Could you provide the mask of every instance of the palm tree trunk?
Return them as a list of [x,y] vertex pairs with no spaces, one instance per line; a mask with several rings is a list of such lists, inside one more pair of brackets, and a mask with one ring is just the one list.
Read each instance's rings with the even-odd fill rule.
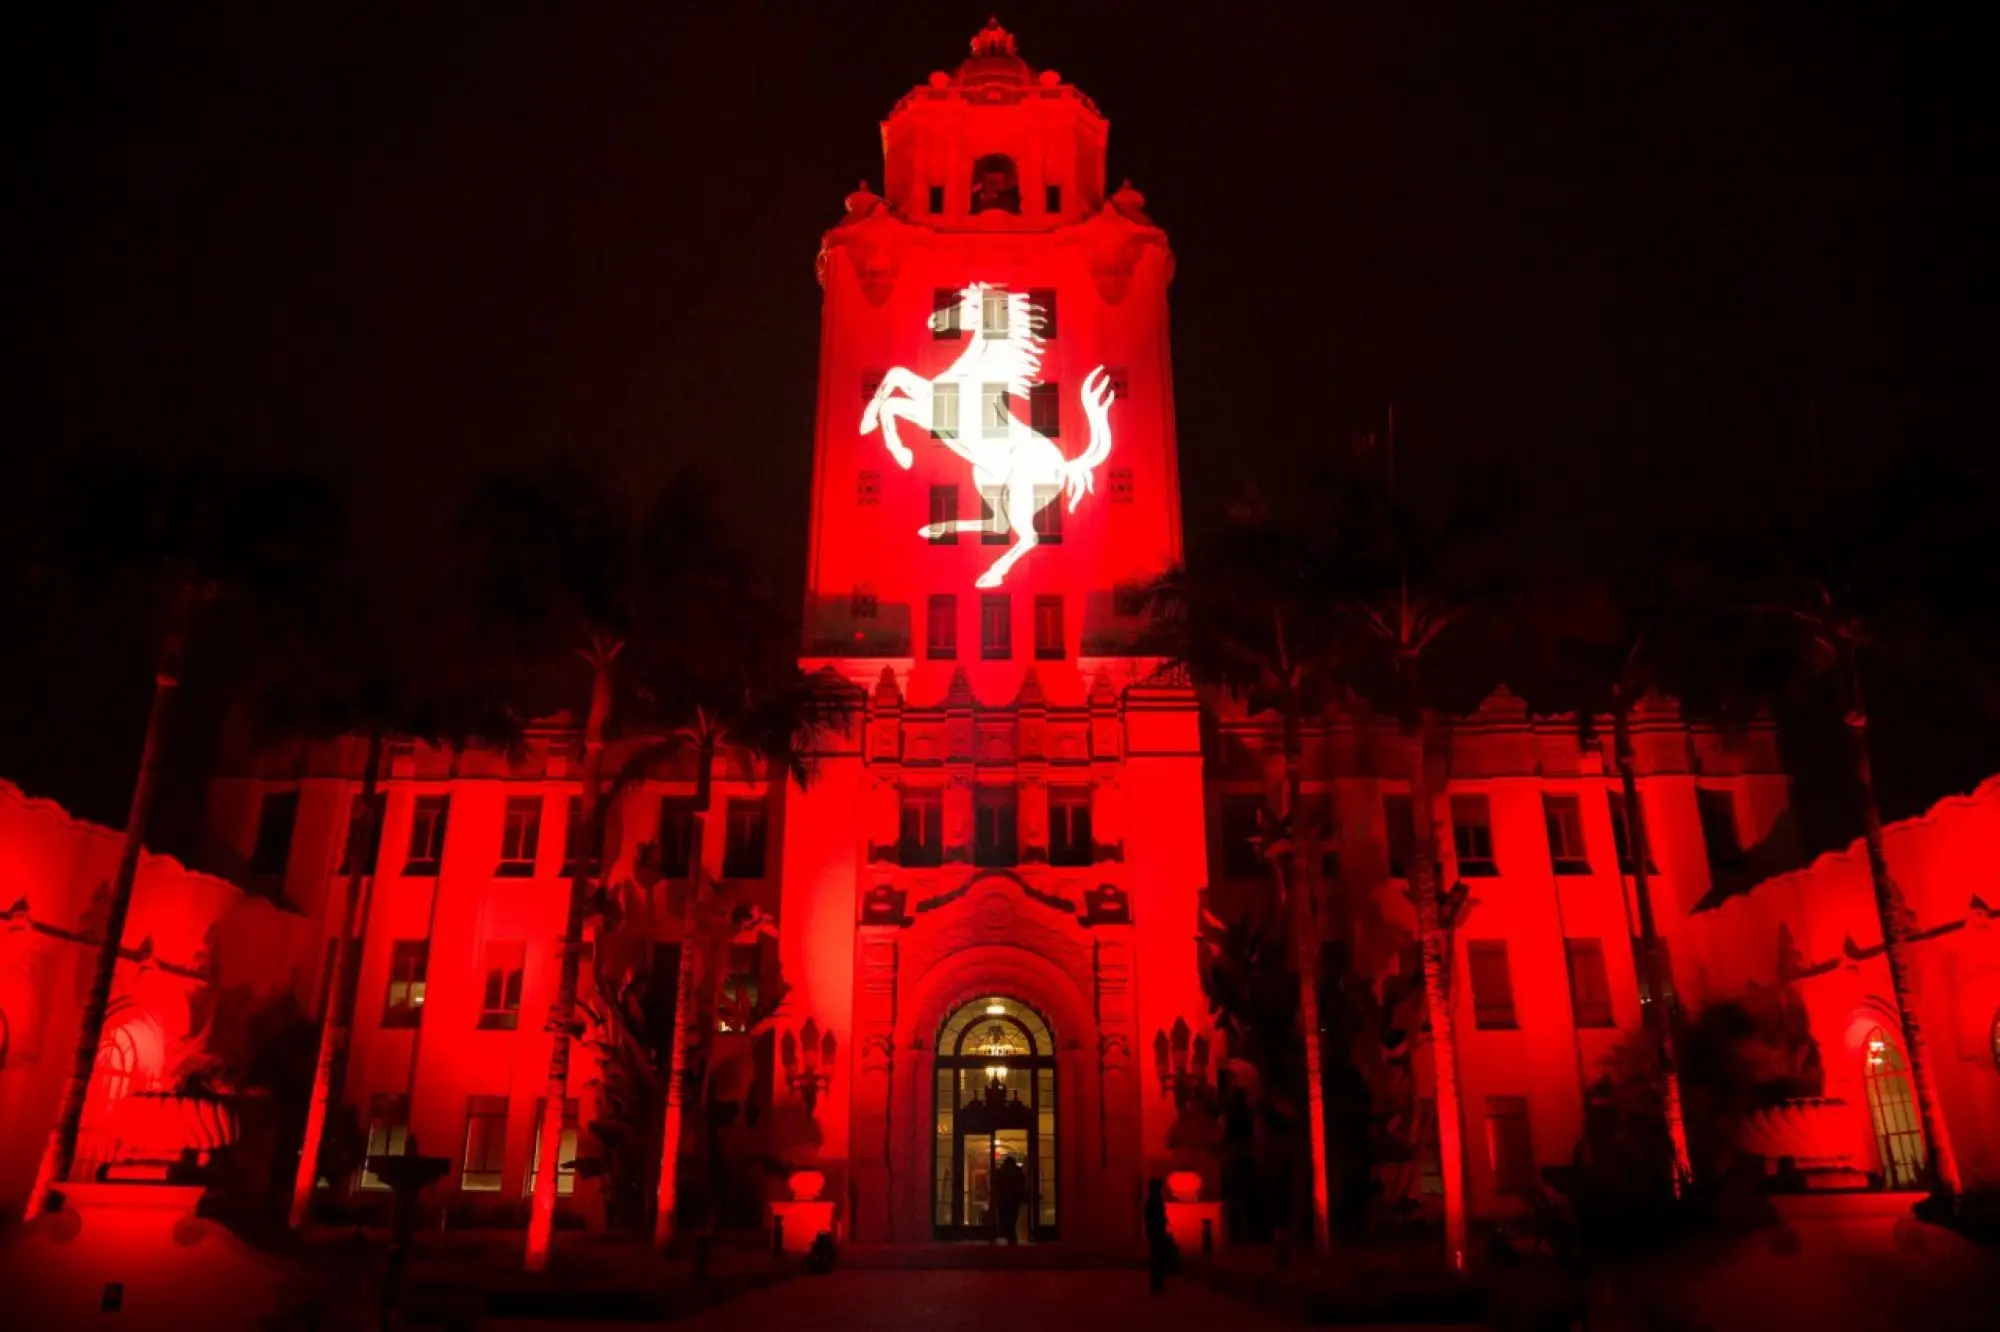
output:
[[1650,1000],[1641,1012],[1656,1041],[1664,1116],[1671,1151],[1674,1195],[1680,1197],[1692,1175],[1676,1046],[1677,1003],[1671,977],[1662,954],[1650,894],[1649,841],[1638,791],[1630,735],[1630,701],[1621,694],[1613,705],[1614,750],[1639,929],[1634,969],[1644,978]]
[[1442,917],[1437,874],[1437,833],[1426,764],[1429,719],[1419,706],[1407,743],[1413,841],[1409,880],[1417,914],[1434,1071],[1435,1105],[1444,1196],[1447,1256],[1453,1270],[1463,1273],[1467,1265],[1467,1201],[1462,1114],[1455,1035],[1449,984],[1454,962],[1451,936]]
[[349,869],[341,930],[337,938],[321,1031],[313,1085],[289,1211],[289,1226],[296,1231],[306,1223],[317,1180],[320,1147],[346,1055],[359,976],[358,956],[365,945],[368,909],[380,833],[375,810],[383,734],[378,726],[368,736],[359,810],[361,845],[357,849],[352,824],[347,832]]
[[1843,638],[1840,649],[1848,703],[1846,714],[1853,777],[1862,812],[1865,844],[1888,970],[1919,1114],[1929,1148],[1927,1165],[1932,1193],[1949,1201],[1962,1191],[1962,1181],[1934,1080],[1932,1059],[1921,1017],[1909,947],[1914,915],[1887,865],[1880,811],[1873,774],[1868,725],[1857,660],[1850,642]]
[[702,890],[704,830],[712,789],[713,742],[705,734],[698,747],[698,766],[689,839],[686,899],[677,968],[673,1034],[666,1085],[659,1178],[653,1241],[656,1249],[665,1249],[674,1235],[688,1061],[699,1039],[697,1006],[694,997],[700,894]]
[[1290,875],[1286,886],[1290,897],[1295,964],[1299,985],[1309,1130],[1313,1243],[1324,1246],[1331,1242],[1327,1133],[1319,996],[1319,923],[1317,911],[1317,869],[1300,837],[1307,821],[1302,812],[1302,724],[1295,697],[1287,703],[1284,716],[1284,747]]
[[51,1192],[59,1188],[73,1166],[85,1103],[99,1050],[143,844],[158,783],[160,759],[171,704],[179,686],[196,592],[191,580],[183,580],[173,592],[156,667],[155,688],[128,817],[90,987],[82,1013],[70,1074],[28,1198],[24,1219],[32,1220],[49,1207]]
[[[563,934],[559,943],[559,967],[556,991],[551,1004],[548,1027],[552,1040],[526,1246],[525,1265],[529,1272],[541,1272],[548,1266],[555,1220],[561,1140],[565,1126],[571,1047],[574,1033],[584,920],[596,869],[593,855],[581,856],[571,880]],[[584,736],[584,755],[577,818],[587,828],[595,829],[602,774],[604,742],[612,694],[611,667],[617,649],[600,643],[592,647],[593,682]]]

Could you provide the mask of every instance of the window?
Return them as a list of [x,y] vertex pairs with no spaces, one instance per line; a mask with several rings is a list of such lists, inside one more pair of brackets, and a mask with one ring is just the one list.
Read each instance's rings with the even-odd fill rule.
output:
[[1641,942],[1639,957],[1641,973],[1638,979],[1638,986],[1642,1002],[1648,1003],[1669,997],[1673,992],[1674,985],[1671,954],[1668,939],[1656,936],[1654,942],[1654,958],[1661,981],[1656,995],[1650,972],[1646,969],[1644,948]]
[[1574,795],[1545,794],[1543,799],[1545,819],[1553,867],[1556,874],[1587,874],[1590,870],[1583,834],[1579,798]]
[[958,290],[941,288],[934,291],[931,324],[934,338],[940,340],[954,340],[962,337],[961,294]]
[[927,210],[932,214],[940,214],[944,211],[945,193],[944,187],[940,185],[933,185],[928,187],[927,194]]
[[[1614,788],[1607,795],[1613,831],[1614,845],[1620,872],[1628,875],[1635,872],[1630,839],[1626,825],[1625,808],[1622,790]],[[1650,875],[1659,872],[1651,848],[1643,795],[1635,793],[1639,811],[1639,845],[1644,857],[1645,872]]]
[[879,607],[878,595],[873,583],[857,583],[850,593],[850,613],[852,618],[871,620],[877,618]]
[[1017,829],[1017,791],[1012,787],[980,787],[975,794],[975,834],[974,863],[982,867],[1012,867],[1018,862]]
[[1385,794],[1382,799],[1389,876],[1393,878],[1407,878],[1409,869],[1414,857],[1414,811],[1411,799],[1407,794]]
[[957,621],[956,596],[952,594],[934,594],[929,597],[926,627],[926,656],[932,660],[955,660],[957,655]]
[[419,796],[415,802],[405,875],[436,875],[440,870],[448,821],[449,796]]
[[1003,288],[988,286],[981,292],[981,334],[984,339],[998,340],[1007,338],[1010,330],[1010,310],[1009,293]]
[[1534,1154],[1528,1120],[1527,1101],[1524,1096],[1487,1097],[1486,1104],[1489,1151],[1496,1193],[1516,1194],[1532,1192],[1535,1182]]
[[1036,595],[1034,610],[1035,620],[1035,656],[1041,660],[1059,660],[1065,657],[1065,644],[1063,614],[1063,598],[1056,594]]
[[1263,874],[1265,867],[1261,851],[1263,799],[1260,795],[1249,793],[1224,793],[1220,812],[1224,875],[1228,878],[1253,878]]
[[1012,544],[1013,538],[1006,510],[1006,490],[1002,487],[980,487],[981,515],[981,544],[989,546],[1005,546]]
[[1470,941],[1467,945],[1467,960],[1473,994],[1476,1028],[1482,1030],[1504,1030],[1517,1028],[1507,942],[1496,941]]
[[863,372],[860,383],[860,397],[864,406],[872,402],[880,391],[886,373],[879,369],[871,369]]
[[856,502],[858,506],[868,507],[879,506],[881,472],[870,469],[865,469],[857,473]]
[[596,843],[596,835],[591,822],[584,820],[581,795],[571,795],[566,803],[564,850],[562,875],[566,878],[597,874],[599,858]]
[[539,796],[508,797],[503,818],[502,845],[497,874],[506,877],[531,877],[535,871],[543,801]]
[[525,963],[525,943],[521,941],[489,941],[484,945],[482,958],[483,984],[481,1009],[477,1025],[482,1030],[514,1030],[518,1027]]
[[981,383],[981,412],[982,436],[989,439],[1004,439],[1010,434],[1013,420],[1011,405],[1006,384]]
[[1565,939],[1565,950],[1574,1021],[1578,1027],[1607,1028],[1615,1026],[1602,941],[1595,939]]
[[1134,498],[1134,474],[1132,469],[1122,467],[1109,469],[1108,490],[1109,497],[1113,503],[1131,503]]
[[1730,791],[1704,788],[1696,791],[1697,806],[1710,868],[1713,872],[1725,874],[1740,871],[1745,868],[1746,860],[1737,821],[1734,796]]
[[1903,1052],[1881,1026],[1870,1029],[1864,1043],[1863,1085],[1876,1141],[1881,1172],[1891,1189],[1917,1188],[1927,1166],[1926,1145]]
[[723,877],[734,879],[765,877],[767,861],[767,813],[765,800],[759,797],[728,800]]
[[390,970],[381,1025],[386,1028],[413,1028],[419,1025],[425,1000],[428,942],[421,940],[399,940],[394,942],[390,962]]
[[939,382],[932,385],[932,399],[931,434],[937,440],[956,439],[960,432],[960,386],[955,382]]
[[1046,438],[1057,439],[1061,435],[1060,384],[1042,383],[1030,386],[1029,396],[1030,424],[1034,431]]
[[[570,1196],[575,1189],[579,1115],[578,1102],[574,1099],[565,1099],[563,1127],[557,1150],[556,1175],[558,1197]],[[538,1098],[536,1105],[534,1143],[524,1194],[533,1194],[534,1178],[538,1172],[547,1098]]]
[[345,875],[355,873],[374,874],[378,861],[386,803],[385,793],[377,791],[371,799],[357,792],[350,801],[347,834],[338,873]]
[[507,1102],[502,1096],[476,1095],[468,1098],[466,1130],[460,1188],[467,1192],[497,1192],[501,1189],[505,1157]]
[[902,790],[900,801],[899,863],[906,868],[937,867],[943,863],[942,831],[943,821],[943,792],[937,788],[914,787]]
[[978,213],[995,210],[1018,214],[1022,210],[1015,163],[1005,154],[988,154],[975,161],[972,174],[971,212]]
[[1060,213],[1062,209],[1062,186],[1058,184],[1045,185],[1045,211],[1052,214]]
[[1042,545],[1061,545],[1063,538],[1063,526],[1064,508],[1062,502],[1062,492],[1060,487],[1036,487],[1034,493],[1035,511],[1033,521],[1033,527],[1039,541]]
[[934,545],[947,545],[956,544],[957,537],[958,489],[955,484],[933,484],[930,488],[929,513],[930,543]]
[[1087,786],[1055,786],[1049,792],[1050,833],[1049,862],[1056,866],[1089,866],[1092,862],[1094,849],[1091,827],[1091,789]]
[[408,1097],[401,1094],[378,1094],[371,1096],[364,1161],[360,1176],[360,1188],[372,1191],[387,1190],[388,1184],[366,1168],[366,1158],[401,1155],[405,1152],[408,1134]]
[[981,655],[984,660],[1011,660],[1011,612],[1009,595],[1005,593],[987,593],[981,595]]
[[1054,339],[1057,334],[1057,299],[1055,289],[1038,288],[1028,291],[1034,329],[1042,339]]
[[661,800],[657,836],[661,872],[669,878],[687,878],[690,858],[694,850],[695,813],[693,800],[685,797],[666,797]]
[[266,794],[261,801],[258,824],[250,865],[251,873],[263,875],[282,875],[286,868],[298,812],[299,796],[297,791]]
[[757,951],[753,948],[732,950],[731,965],[720,986],[715,1016],[715,1029],[718,1034],[748,1034],[753,1026],[760,993]]
[[1491,876],[1497,874],[1489,801],[1484,795],[1457,795],[1450,798],[1454,846],[1458,863],[1458,872],[1464,876]]

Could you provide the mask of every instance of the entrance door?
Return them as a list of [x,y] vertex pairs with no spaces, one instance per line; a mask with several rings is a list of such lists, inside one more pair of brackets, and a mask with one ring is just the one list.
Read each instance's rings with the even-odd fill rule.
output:
[[1003,1239],[1004,1213],[1013,1212],[1016,1239],[1053,1239],[1056,1235],[1055,1052],[1045,1023],[1031,1010],[1015,1001],[998,998],[976,1001],[955,1013],[941,1032],[937,1058],[933,1233],[940,1239]]

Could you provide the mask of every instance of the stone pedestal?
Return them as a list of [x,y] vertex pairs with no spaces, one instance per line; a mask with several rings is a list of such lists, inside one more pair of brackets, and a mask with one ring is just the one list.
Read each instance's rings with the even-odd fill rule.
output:
[[1212,1248],[1219,1249],[1226,1244],[1222,1202],[1184,1202],[1168,1201],[1166,1205],[1168,1229],[1184,1257],[1194,1258],[1202,1255],[1204,1225],[1210,1229]]
[[820,1232],[834,1232],[834,1202],[829,1201],[775,1201],[770,1204],[772,1226],[783,1223],[783,1249],[789,1253],[806,1253]]

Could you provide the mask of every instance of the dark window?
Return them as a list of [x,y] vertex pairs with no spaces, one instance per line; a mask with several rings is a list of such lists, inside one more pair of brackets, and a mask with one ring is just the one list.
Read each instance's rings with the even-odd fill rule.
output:
[[378,1156],[398,1156],[404,1154],[408,1136],[408,1097],[403,1094],[376,1094],[371,1097],[363,1166],[358,1185],[364,1190],[386,1190],[389,1185],[364,1167],[366,1159]]
[[371,800],[358,792],[351,798],[347,834],[338,872],[342,874],[360,873],[374,874],[378,862],[386,804],[386,794],[378,790]]
[[730,969],[719,985],[715,1016],[715,1029],[718,1034],[748,1034],[753,1026],[760,995],[757,951],[753,948],[732,949]]
[[1057,298],[1054,289],[1041,288],[1029,290],[1028,295],[1032,311],[1035,331],[1044,339],[1054,339],[1057,335]]
[[[579,1121],[579,1102],[574,1099],[565,1099],[563,1124],[556,1157],[556,1190],[559,1197],[571,1196],[575,1187]],[[530,1165],[524,1186],[524,1193],[532,1194],[535,1176],[538,1171],[547,1098],[537,1098],[535,1113],[535,1130]]]
[[767,811],[764,798],[730,799],[727,808],[727,825],[723,874],[726,879],[763,878],[766,872]]
[[694,849],[695,810],[693,800],[685,797],[666,797],[661,800],[657,834],[661,872],[669,878],[687,878],[690,857]]
[[941,288],[934,291],[931,322],[934,338],[942,340],[955,340],[962,336],[961,294],[958,290]]
[[1057,594],[1036,595],[1034,610],[1035,622],[1035,656],[1042,660],[1061,660],[1065,655],[1065,642],[1063,616],[1063,598]]
[[1640,953],[1641,973],[1639,979],[1639,991],[1643,1002],[1651,1002],[1671,994],[1674,988],[1672,964],[1669,942],[1666,938],[1656,936],[1654,948],[1657,968],[1661,983],[1656,994],[1651,978],[1651,973],[1646,969],[1643,944]]
[[880,499],[880,472],[873,470],[862,470],[857,475],[856,503],[860,506],[878,506]]
[[1061,545],[1063,540],[1063,522],[1064,510],[1061,487],[1035,487],[1035,506],[1033,526],[1039,542],[1044,545]]
[[1131,503],[1134,498],[1134,474],[1131,468],[1111,468],[1109,472],[1108,489],[1109,498],[1115,503]]
[[932,214],[940,214],[944,211],[945,195],[945,187],[938,185],[928,186],[927,197],[927,203],[928,211]]
[[1266,868],[1260,850],[1263,801],[1260,795],[1247,793],[1224,793],[1221,803],[1221,835],[1223,847],[1223,871],[1227,878],[1253,878],[1262,874]]
[[565,878],[597,874],[599,859],[595,831],[583,816],[581,796],[569,796],[566,807],[564,858],[561,872]]
[[460,1189],[469,1192],[495,1192],[501,1189],[505,1156],[507,1101],[501,1096],[477,1095],[468,1098],[467,1120]]
[[1454,845],[1458,862],[1458,873],[1467,876],[1491,876],[1497,874],[1489,801],[1484,795],[1458,795],[1450,798]]
[[931,434],[935,440],[954,439],[958,437],[960,424],[960,387],[956,382],[935,383],[932,388]]
[[956,596],[952,594],[934,594],[929,597],[926,627],[926,655],[930,660],[955,660],[957,655],[957,619]]
[[861,400],[864,405],[872,402],[880,390],[886,373],[879,369],[871,369],[864,372],[861,379]]
[[872,583],[856,584],[850,595],[850,618],[871,620],[877,618],[879,607],[878,595]]
[[390,959],[390,969],[381,1024],[385,1028],[412,1028],[419,1025],[425,997],[428,943],[422,940],[399,940],[394,942]]
[[[1614,789],[1607,793],[1613,831],[1615,849],[1621,873],[1632,874],[1635,869],[1631,851],[1631,842],[1626,825],[1624,800],[1622,790]],[[1643,793],[1637,795],[1639,814],[1639,843],[1644,855],[1645,870],[1649,875],[1659,872],[1651,849]]]
[[1573,795],[1544,794],[1544,813],[1553,867],[1557,874],[1588,874],[1590,867],[1585,847],[1579,798]]
[[1093,842],[1091,828],[1091,789],[1086,786],[1060,786],[1051,788],[1049,793],[1050,829],[1049,859],[1053,866],[1087,866],[1093,862]]
[[285,872],[297,818],[299,795],[297,791],[266,794],[261,801],[258,826],[250,864],[252,873],[266,875],[281,875]]
[[407,861],[404,872],[411,875],[433,875],[439,874],[448,821],[449,796],[421,796],[415,801]]
[[906,788],[901,795],[899,861],[905,867],[936,867],[943,863],[942,831],[943,821],[943,793],[938,788]]
[[1011,157],[1001,154],[988,154],[977,159],[973,165],[972,178],[971,210],[974,214],[994,210],[1018,214],[1022,209],[1015,165]]
[[1496,1192],[1504,1194],[1528,1193],[1535,1188],[1535,1170],[1533,1146],[1529,1129],[1527,1100],[1523,1096],[1487,1097],[1486,1102],[1490,1159]]
[[1741,871],[1745,866],[1746,860],[1736,815],[1734,795],[1729,791],[1703,788],[1696,791],[1697,806],[1709,864],[1713,872],[1726,874]]
[[1614,1026],[1610,989],[1602,941],[1595,939],[1565,939],[1565,948],[1574,1019],[1578,1027],[1608,1028]]
[[518,1024],[525,964],[525,944],[521,941],[489,941],[484,946],[482,958],[483,985],[481,1009],[477,1025],[482,1029],[515,1030]]
[[975,832],[974,863],[982,867],[1011,867],[1018,862],[1017,828],[1017,793],[1014,787],[980,787],[975,794]]
[[1388,872],[1391,878],[1407,878],[1414,856],[1414,810],[1410,796],[1406,794],[1384,794],[1383,799],[1384,831],[1388,863]]
[[538,796],[508,797],[503,818],[502,843],[497,874],[506,877],[530,877],[535,873],[543,800]]
[[1005,593],[986,593],[981,595],[981,655],[984,660],[1011,660],[1011,607],[1009,595]]
[[1506,941],[1491,940],[1467,942],[1467,960],[1473,994],[1476,1028],[1481,1030],[1514,1029],[1517,1025]]
[[1012,543],[1013,538],[1006,510],[1006,490],[1000,487],[982,487],[980,491],[981,513],[981,545],[1004,546]]
[[930,487],[929,514],[930,543],[936,545],[957,544],[958,487],[954,484],[935,484]]
[[1007,386],[1003,384],[981,383],[981,430],[983,438],[994,439],[1006,439],[1011,432],[1013,420],[1012,409]]
[[1030,426],[1037,433],[1049,439],[1059,438],[1061,433],[1060,385],[1045,383],[1030,386],[1029,395]]
[[1052,214],[1056,214],[1062,212],[1062,186],[1058,184],[1045,185],[1045,211]]

